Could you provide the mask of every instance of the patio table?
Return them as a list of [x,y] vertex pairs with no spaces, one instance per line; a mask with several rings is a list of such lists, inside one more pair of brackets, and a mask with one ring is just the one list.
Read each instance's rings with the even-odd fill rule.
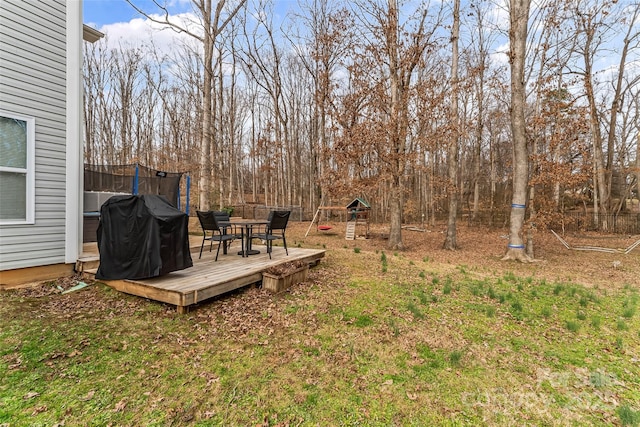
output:
[[259,254],[260,250],[252,249],[252,238],[253,230],[254,226],[263,225],[267,225],[269,222],[266,220],[244,219],[232,219],[228,222],[221,222],[221,225],[233,225],[239,227],[241,230],[242,250],[238,252],[238,255],[242,255],[244,257],[251,255]]

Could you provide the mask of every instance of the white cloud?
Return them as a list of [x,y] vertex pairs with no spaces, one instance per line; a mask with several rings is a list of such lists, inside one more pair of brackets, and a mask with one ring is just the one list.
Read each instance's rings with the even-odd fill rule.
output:
[[494,26],[494,28],[506,34],[508,33],[509,25],[510,21],[509,8],[508,1],[504,0],[499,0],[494,2],[489,15],[489,20]]
[[502,44],[495,47],[493,51],[490,55],[490,60],[494,65],[498,67],[506,65],[509,61],[509,55],[510,45],[509,41]]
[[[126,47],[139,47],[145,50],[152,50],[154,45],[158,53],[170,55],[171,56],[186,43],[193,45],[194,41],[192,37],[184,33],[179,33],[165,25],[153,21],[145,17],[132,19],[128,22],[121,22],[105,25],[97,29],[106,35],[106,41],[108,50],[117,49],[121,46]],[[198,28],[198,18],[190,12],[181,14],[170,16],[170,22],[173,22],[199,35],[203,30]],[[160,15],[151,15],[151,17],[161,21],[164,17]]]

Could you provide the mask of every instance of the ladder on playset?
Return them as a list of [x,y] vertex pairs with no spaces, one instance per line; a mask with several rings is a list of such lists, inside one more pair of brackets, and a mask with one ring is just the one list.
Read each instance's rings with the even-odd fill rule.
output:
[[356,225],[356,221],[348,221],[346,227],[346,240],[354,240],[355,238]]

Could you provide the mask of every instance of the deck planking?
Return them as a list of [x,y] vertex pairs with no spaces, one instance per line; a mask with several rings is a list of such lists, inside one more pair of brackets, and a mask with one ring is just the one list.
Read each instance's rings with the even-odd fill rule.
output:
[[325,254],[324,250],[296,248],[290,248],[288,257],[283,247],[274,246],[271,260],[266,252],[266,247],[257,245],[253,248],[260,250],[260,254],[254,255],[244,258],[237,254],[238,248],[233,244],[228,254],[221,254],[215,262],[215,246],[212,252],[203,251],[202,258],[198,259],[200,246],[191,248],[193,267],[178,271],[172,272],[164,276],[146,279],[100,280],[105,284],[119,291],[149,299],[175,305],[179,313],[187,312],[190,306],[239,288],[258,283],[262,280],[262,272],[271,267],[288,262],[299,260],[315,266]]

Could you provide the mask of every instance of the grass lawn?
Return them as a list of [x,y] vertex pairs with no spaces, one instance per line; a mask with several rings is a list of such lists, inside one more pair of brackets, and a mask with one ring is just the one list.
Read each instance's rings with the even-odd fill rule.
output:
[[[338,237],[319,266],[311,270],[309,281],[277,296],[253,287],[201,304],[186,315],[177,315],[174,307],[119,293],[99,283],[65,295],[55,291],[55,281],[31,290],[0,291],[0,426],[141,425],[309,426],[344,425],[386,426],[469,425],[640,425],[640,296],[638,282],[609,287],[573,281],[560,271],[553,280],[509,262],[499,271],[477,264],[444,264],[430,256],[388,252],[376,247],[354,247]],[[293,243],[314,247],[327,244],[299,238]]]

